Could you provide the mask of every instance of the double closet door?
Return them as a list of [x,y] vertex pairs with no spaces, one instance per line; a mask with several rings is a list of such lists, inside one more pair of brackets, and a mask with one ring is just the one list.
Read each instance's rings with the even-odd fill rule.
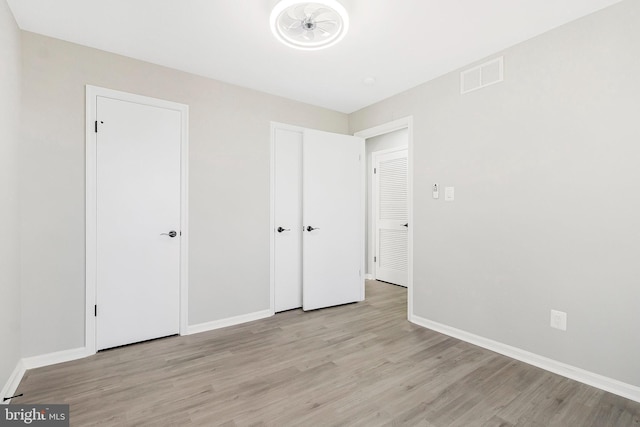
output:
[[364,255],[364,140],[353,136],[275,125],[273,137],[273,200],[274,236],[273,255],[274,307],[276,312],[302,307],[305,311],[364,300],[364,279],[363,275]]

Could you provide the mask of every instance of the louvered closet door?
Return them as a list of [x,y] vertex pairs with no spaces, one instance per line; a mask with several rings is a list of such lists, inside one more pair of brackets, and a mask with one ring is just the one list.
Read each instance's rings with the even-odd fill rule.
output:
[[408,274],[408,151],[402,150],[376,156],[375,165],[376,170],[374,194],[376,199],[376,262],[375,279],[407,287]]

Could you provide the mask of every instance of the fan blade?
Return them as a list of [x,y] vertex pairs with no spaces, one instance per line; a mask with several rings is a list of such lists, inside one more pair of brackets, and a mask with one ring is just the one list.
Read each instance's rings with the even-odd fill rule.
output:
[[286,31],[289,35],[293,36],[297,36],[301,35],[304,31],[303,27],[300,24],[300,26],[287,29]]
[[301,21],[296,19],[292,17],[288,14],[283,14],[281,20],[280,18],[280,23],[283,28],[292,28],[296,26],[297,25],[301,25]]
[[306,31],[304,35],[303,36],[306,40],[311,41],[313,41],[315,37],[315,34],[311,31]]
[[326,22],[316,24],[316,29],[320,31],[320,34],[324,37],[326,37],[336,33],[337,29],[337,23],[334,21],[324,21]]
[[294,17],[297,19],[301,20],[305,20],[308,16],[306,12],[307,5],[306,3],[298,6],[294,8],[293,13]]
[[319,26],[316,27],[316,28],[321,34],[321,36],[326,37],[330,36],[331,34],[330,32],[326,30]]
[[338,23],[334,20],[326,20],[322,21],[317,21],[315,22],[317,26],[321,26],[325,27],[330,26],[338,26]]
[[288,34],[292,36],[298,36],[304,32],[304,28],[302,26],[300,22],[295,22],[295,23],[288,27],[281,24],[279,27],[281,32]]
[[290,24],[291,25],[286,26],[287,31],[288,30],[291,30],[302,29],[302,22],[298,21],[295,21]]
[[310,19],[314,20],[320,15],[324,13],[331,13],[331,10],[326,8],[322,8],[322,7],[317,9],[310,15]]

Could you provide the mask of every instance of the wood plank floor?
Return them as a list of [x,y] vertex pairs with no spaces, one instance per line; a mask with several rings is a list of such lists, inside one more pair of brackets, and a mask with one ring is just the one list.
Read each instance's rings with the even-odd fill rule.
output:
[[14,399],[12,403],[70,403],[71,426],[188,426],[383,426],[640,426],[640,404],[565,378],[415,325],[406,321],[406,289],[377,282],[367,282],[367,302],[304,313],[298,310],[281,313],[271,318],[210,332],[182,337],[173,337],[105,351],[85,359],[28,371],[18,389],[25,397]]

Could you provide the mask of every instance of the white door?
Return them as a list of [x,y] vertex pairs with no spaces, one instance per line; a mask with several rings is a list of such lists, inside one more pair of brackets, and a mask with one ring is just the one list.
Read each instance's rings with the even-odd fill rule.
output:
[[374,188],[376,224],[376,256],[375,279],[407,287],[408,276],[408,151],[404,149],[389,153],[376,155],[374,163],[375,171]]
[[97,180],[96,184],[97,204],[96,300],[97,304],[96,329],[96,342],[98,350],[179,333],[180,274],[180,196],[181,115],[178,111],[97,96]]
[[303,135],[302,131],[298,131],[275,128],[274,143],[274,231],[274,302],[275,312],[283,311],[301,307],[302,303],[302,143]]
[[303,144],[303,224],[305,228],[303,240],[303,309],[308,310],[354,302],[363,300],[364,230],[364,171],[363,167],[364,151],[364,139],[356,137],[305,129]]

